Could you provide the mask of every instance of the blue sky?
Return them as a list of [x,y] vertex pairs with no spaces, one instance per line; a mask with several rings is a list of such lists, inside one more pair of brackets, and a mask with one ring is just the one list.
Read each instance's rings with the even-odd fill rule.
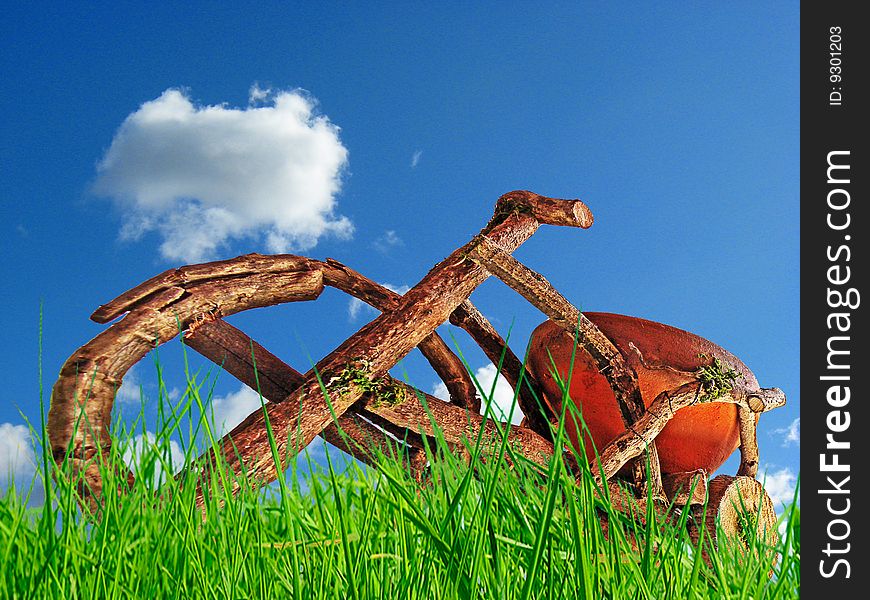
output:
[[[87,319],[94,308],[153,275],[194,258],[227,258],[247,252],[283,250],[319,258],[334,257],[384,284],[411,287],[437,262],[481,229],[500,194],[517,188],[586,201],[597,219],[590,231],[543,228],[515,254],[582,309],[626,313],[675,325],[716,341],[743,359],[763,385],[784,388],[790,404],[761,418],[759,437],[763,466],[784,495],[799,469],[799,120],[798,3],[723,3],[702,8],[674,2],[653,7],[627,3],[502,3],[381,6],[192,3],[184,9],[156,4],[102,4],[93,9],[29,4],[12,8],[0,26],[0,64],[2,244],[2,360],[8,378],[0,402],[0,467],[27,472],[27,453],[14,443],[26,418],[39,420],[38,323],[43,306],[42,382],[48,391],[62,363],[73,351],[104,328]],[[374,316],[366,309],[356,311],[339,292],[328,291],[315,303],[260,310],[229,319],[302,371]],[[472,298],[520,352],[542,315],[497,281],[487,281]],[[413,354],[395,371],[429,392],[438,382]],[[184,382],[177,341],[161,352],[171,386]],[[133,374],[154,408],[154,362],[146,358]],[[215,391],[231,414],[240,386],[224,375]],[[486,360],[460,332],[447,327],[476,369],[485,370]],[[206,158],[214,146],[236,148],[235,160]],[[162,125],[148,120],[148,109],[170,115]],[[282,179],[282,164],[309,175]],[[210,237],[191,226],[210,222]],[[132,416],[138,409],[131,400],[121,413]]]

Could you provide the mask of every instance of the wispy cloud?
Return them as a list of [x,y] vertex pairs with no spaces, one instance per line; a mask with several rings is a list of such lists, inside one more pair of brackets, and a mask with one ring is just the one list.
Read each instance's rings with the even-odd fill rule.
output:
[[[509,415],[512,424],[519,424],[524,416],[518,405],[513,408],[514,398],[514,390],[503,376],[499,375],[495,365],[489,364],[477,369],[474,375],[483,391],[482,395],[478,389],[478,396],[482,398],[492,398],[492,413],[498,420],[507,421]],[[443,382],[439,382],[432,388],[432,395],[445,400],[449,400],[449,393],[446,386]],[[485,403],[481,408],[481,414],[485,414],[487,407]]]
[[786,447],[793,444],[798,445],[800,444],[800,418],[798,417],[793,420],[787,427],[774,429],[771,433],[775,435],[779,435],[783,436],[782,446]]
[[193,262],[214,258],[231,240],[248,240],[248,249],[282,252],[312,248],[324,234],[348,238],[354,229],[349,219],[335,214],[336,202],[348,153],[339,138],[339,129],[326,116],[315,114],[315,100],[299,91],[274,91],[254,85],[250,91],[250,107],[234,108],[223,105],[197,106],[182,89],[168,89],[159,97],[143,104],[119,127],[105,156],[98,162],[94,192],[114,199],[123,212],[122,238],[135,240],[148,231],[157,231],[162,238],[161,257],[175,261]]
[[418,149],[413,154],[411,159],[410,166],[412,169],[417,167],[423,155],[423,151]]
[[213,398],[211,407],[214,417],[213,423],[216,434],[221,436],[227,433],[244,420],[248,415],[261,408],[260,394],[243,384],[238,390],[223,396],[217,396]]
[[249,105],[254,105],[266,101],[272,94],[271,88],[261,88],[259,83],[255,82],[249,90]]
[[[350,322],[354,322],[359,318],[361,314],[366,313],[373,315],[378,314],[377,310],[357,298],[350,298],[348,305],[348,317]],[[404,295],[410,288],[408,285],[395,285],[388,283],[381,283],[380,285],[400,295]]]
[[762,483],[767,493],[770,497],[777,512],[781,512],[784,506],[790,504],[794,499],[797,478],[795,473],[788,467],[776,470],[768,466],[756,477]]
[[397,234],[394,230],[386,230],[384,233],[373,241],[372,245],[375,249],[384,254],[388,253],[392,248],[404,246],[404,242]]

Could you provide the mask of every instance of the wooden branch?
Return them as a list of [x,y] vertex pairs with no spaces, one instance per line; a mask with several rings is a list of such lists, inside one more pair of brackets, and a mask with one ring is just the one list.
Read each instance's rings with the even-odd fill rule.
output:
[[[471,412],[463,410],[441,400],[418,391],[419,396],[394,405],[367,401],[361,412],[365,417],[371,414],[425,435],[435,437],[440,433],[448,444],[461,444],[474,443],[483,430],[482,447],[488,448],[495,444],[501,443],[505,425]],[[532,462],[542,466],[546,466],[554,451],[552,444],[533,430],[517,426],[511,426],[507,434],[509,445],[520,455]]]
[[[57,462],[71,454],[73,475],[82,474],[86,484],[85,503],[93,502],[101,493],[100,472],[94,457],[104,454],[110,443],[108,428],[114,396],[126,371],[156,345],[166,342],[185,329],[207,319],[257,307],[317,298],[323,289],[323,263],[289,255],[274,257],[248,255],[232,260],[184,267],[166,272],[133,289],[98,309],[92,318],[105,322],[126,313],[125,317],[78,350],[67,360],[53,389],[48,422],[49,439]],[[528,192],[513,192],[500,199],[494,217],[474,240],[457,250],[436,267],[387,314],[383,314],[350,338],[315,367],[325,379],[326,392],[338,417],[363,394],[357,385],[340,384],[341,376],[350,365],[363,366],[366,377],[378,379],[412,348],[422,343],[489,274],[466,257],[485,237],[512,251],[538,228],[538,221],[587,227],[592,222],[587,208],[580,201],[556,201]],[[320,382],[313,371],[306,374],[304,383],[282,403],[270,403],[266,409],[282,456],[288,456],[287,449],[305,446],[332,421],[332,412],[325,401]],[[275,476],[262,411],[258,411],[222,440],[221,451],[230,467],[238,472],[249,467],[252,479],[272,480]],[[243,467],[235,449],[254,459]]]
[[[471,258],[480,262],[491,273],[509,285],[570,334],[576,336],[578,343],[595,361],[600,371],[607,379],[614,393],[625,425],[629,428],[644,415],[645,409],[635,373],[616,346],[587,318],[566,299],[542,276],[516,260],[495,241],[484,239],[473,251]],[[664,498],[658,456],[654,441],[651,437],[648,445],[650,472],[646,474],[643,461],[633,461],[632,472],[634,482],[639,490],[644,490],[647,485],[651,486],[653,496]]]
[[337,426],[332,425],[324,429],[321,435],[328,442],[350,454],[355,458],[366,464],[374,466],[378,460],[380,456],[395,456],[398,450],[402,463],[416,480],[420,480],[428,460],[424,448],[394,440],[384,432],[354,413],[342,415]]
[[[460,359],[450,349],[437,332],[433,332],[420,343],[419,349],[446,386],[452,403],[462,407],[467,407],[476,412],[480,412],[480,402],[472,378]],[[394,311],[402,296],[377,283],[334,259],[327,259],[323,266],[324,283],[341,290],[367,303],[381,312]]]
[[679,409],[693,405],[708,402],[722,402],[735,404],[753,413],[765,412],[784,405],[786,401],[784,393],[779,388],[766,388],[750,391],[738,386],[714,399],[704,397],[702,383],[691,382],[671,391],[659,394],[643,416],[630,428],[615,438],[600,454],[602,473],[596,474],[596,480],[607,479],[613,476],[630,460],[640,455],[647,446],[661,431]]
[[[98,463],[93,458],[104,453],[110,446],[108,431],[114,397],[127,370],[155,346],[172,338],[192,323],[214,316],[219,317],[250,308],[317,298],[323,289],[322,263],[290,255],[274,257],[247,255],[233,260],[184,267],[166,272],[123,294],[96,311],[92,317],[98,321],[108,321],[126,312],[127,316],[76,351],[64,365],[53,390],[48,422],[48,431],[54,457],[60,464],[67,454],[71,455],[73,477],[82,474],[89,492],[84,498],[99,497],[102,487]],[[490,231],[504,243],[518,245],[534,232],[538,223],[529,216],[514,214],[491,220],[485,231]],[[472,264],[460,265],[464,280],[463,293],[468,293],[487,275]],[[446,297],[438,285],[450,286],[455,282],[448,277],[440,279],[430,292]],[[366,355],[365,348],[358,346],[351,355],[343,356],[342,363]],[[425,326],[424,340],[439,323],[431,319]],[[401,317],[394,317],[392,336],[399,335]],[[462,262],[466,249],[452,254],[453,262]],[[306,394],[321,392],[311,382],[317,380],[310,378]],[[377,367],[388,368],[394,364],[386,357]],[[412,302],[426,303],[425,291]],[[321,416],[325,418],[324,403],[320,399]],[[539,196],[525,192],[532,202]],[[259,447],[264,454],[269,454],[265,447]],[[394,355],[405,355],[402,349]]]
[[[384,419],[381,415],[365,410],[366,404],[370,401],[374,403],[378,402],[377,398],[370,394],[365,394],[363,398],[349,409],[347,413],[351,413],[358,415],[397,440],[401,441],[410,447],[422,449],[425,448],[427,441],[431,448],[434,442],[426,436],[418,432],[408,428],[401,424],[397,424]],[[414,389],[410,387],[409,392]],[[425,442],[423,438],[428,438]]]
[[501,366],[500,372],[518,394],[518,403],[527,421],[523,424],[552,442],[551,426],[558,428],[558,413],[543,393],[535,378],[525,367],[490,323],[470,301],[466,300],[450,315],[450,322],[466,331],[482,349],[493,365]]
[[[143,304],[156,295],[170,288],[185,288],[198,282],[224,280],[263,273],[283,273],[321,270],[324,276],[324,283],[343,290],[382,311],[389,310],[395,307],[400,296],[336,261],[329,259],[325,262],[293,255],[281,255],[267,256],[256,254],[250,254],[234,259],[187,266],[165,271],[119,296],[96,310],[91,317],[95,321],[105,323]],[[477,401],[473,382],[461,362],[437,334],[433,333],[420,346],[421,351],[445,383],[451,396],[451,400],[461,406],[474,406]]]
[[91,319],[99,323],[106,323],[135,308],[149,303],[150,298],[170,288],[187,288],[198,283],[246,277],[253,275],[308,272],[319,270],[315,261],[305,257],[290,255],[262,255],[254,253],[232,259],[185,266],[168,270],[127,291],[111,301],[101,306],[91,315]]
[[588,228],[593,224],[593,215],[586,205],[578,200],[570,201],[544,197],[527,191],[514,191],[503,195],[497,202],[495,212],[497,216],[504,213],[513,212],[531,214],[539,224]]
[[183,337],[184,344],[210,360],[253,390],[258,392],[270,402],[281,402],[287,394],[287,390],[293,390],[304,381],[304,376],[281,360],[239,329],[221,319],[211,318],[189,328]]
[[750,408],[741,406],[738,409],[741,460],[737,475],[742,476],[755,477],[759,464],[759,452],[757,438],[757,414],[753,412]]

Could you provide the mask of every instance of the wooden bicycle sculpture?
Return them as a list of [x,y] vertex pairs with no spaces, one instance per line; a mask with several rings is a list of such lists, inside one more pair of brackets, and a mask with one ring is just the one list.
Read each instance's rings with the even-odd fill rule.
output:
[[[293,455],[318,435],[365,463],[373,463],[378,450],[400,447],[410,473],[422,478],[427,464],[424,437],[435,435],[433,419],[448,445],[461,452],[469,440],[500,441],[503,434],[519,456],[544,467],[557,451],[573,458],[570,447],[554,448],[553,435],[564,407],[554,372],[570,384],[572,402],[581,407],[591,435],[584,447],[601,451],[592,471],[600,490],[607,485],[617,508],[642,518],[647,500],[689,511],[708,501],[705,526],[715,541],[717,517],[723,531],[739,534],[752,514],[755,533],[771,544],[777,539],[773,503],[755,478],[759,460],[756,429],[759,414],[786,404],[782,390],[760,387],[749,369],[733,355],[698,336],[643,319],[600,313],[581,313],[542,277],[511,256],[542,224],[589,228],[594,217],[582,201],[552,199],[527,191],[513,191],[497,200],[493,217],[478,235],[437,264],[408,292],[400,296],[331,258],[324,261],[293,255],[244,255],[234,259],[182,267],[161,273],[97,309],[91,318],[101,324],[123,317],[78,350],[66,361],[52,392],[48,431],[54,459],[78,479],[81,506],[94,510],[112,496],[104,493],[99,458],[109,451],[112,405],[125,373],[152,349],[183,332],[184,342],[269,400],[222,439],[217,448],[225,464],[249,481],[268,482],[277,478]],[[317,299],[326,286],[336,287],[382,312],[302,375],[222,318],[252,308]],[[447,321],[467,331],[513,387],[525,418],[520,426],[505,428],[480,415],[480,399],[467,369],[435,330]],[[493,274],[549,317],[533,334],[527,367],[468,299],[475,288]],[[449,389],[450,402],[437,399],[389,376],[388,371],[416,346]],[[741,460],[737,475],[708,478],[739,446]],[[189,467],[205,478],[216,455],[209,450]],[[573,420],[565,425],[568,443],[576,449],[584,436]],[[267,416],[281,465],[275,463],[266,425]],[[577,348],[573,374],[567,373],[571,350]]]

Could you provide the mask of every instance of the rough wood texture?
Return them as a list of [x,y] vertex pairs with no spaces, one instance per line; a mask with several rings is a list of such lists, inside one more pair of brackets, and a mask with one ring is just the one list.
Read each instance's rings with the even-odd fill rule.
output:
[[[165,271],[130,290],[97,309],[91,317],[95,322],[105,323],[141,305],[150,298],[170,288],[184,288],[198,282],[243,277],[260,273],[277,273],[301,271],[322,271],[325,284],[343,290],[382,311],[394,308],[399,295],[369,279],[337,261],[329,259],[325,262],[293,255],[281,255],[267,256],[252,254],[240,258],[197,265],[191,265]],[[468,400],[475,401],[474,386],[461,362],[437,334],[433,333],[420,346],[421,351],[448,387],[453,402],[463,406]]]
[[[388,380],[405,391],[405,401],[395,404],[386,403],[367,393],[343,415],[338,418],[338,427],[345,429],[344,419],[349,413],[358,415],[385,427],[393,426],[393,435],[404,440],[407,430],[417,435],[434,436],[436,426],[448,443],[456,446],[475,441],[483,428],[483,446],[501,442],[502,438],[497,425],[477,414],[461,409],[396,380]],[[256,389],[258,380],[263,397],[275,402],[281,402],[304,382],[305,377],[234,327],[222,321],[214,320],[196,328],[184,337],[187,344],[217,364],[223,363],[225,370],[250,387]],[[530,461],[545,466],[553,453],[553,445],[529,430],[513,426],[507,434],[509,444],[517,453]],[[341,436],[335,424],[331,424],[323,430],[331,443]],[[354,455],[368,463],[371,454]],[[410,436],[409,440],[417,447],[423,447]],[[384,433],[374,429],[382,438]],[[256,381],[254,366],[256,362]],[[375,433],[368,430],[367,435]]]
[[706,501],[708,486],[708,474],[703,468],[694,471],[666,474],[662,475],[663,487],[669,501],[678,506],[684,506],[702,504]]
[[[611,478],[631,459],[641,454],[648,445],[662,430],[677,410],[702,402],[725,402],[732,403],[751,411],[753,406],[759,412],[764,412],[784,405],[786,400],[783,392],[777,388],[768,388],[750,391],[738,386],[714,399],[704,397],[702,383],[690,383],[682,386],[676,390],[659,394],[641,418],[629,429],[612,441],[601,453],[602,473],[597,474],[598,480]],[[748,398],[752,398],[751,405]]]
[[[333,282],[353,280],[348,270],[301,257],[248,255],[236,259],[166,271],[96,310],[93,319],[106,322],[126,312],[127,316],[77,351],[66,363],[54,388],[48,426],[54,456],[59,463],[67,453],[72,455],[73,475],[84,474],[86,502],[98,498],[102,489],[96,460],[109,447],[108,427],[114,395],[125,372],[153,347],[202,322],[250,308],[319,297],[324,285],[324,272],[329,272]],[[359,330],[322,361],[284,401],[271,403],[265,408],[281,458],[306,445],[362,396],[364,389],[342,377],[351,366],[371,381],[381,379],[390,367],[432,334],[489,274],[467,256],[483,240],[490,239],[511,251],[533,234],[541,222],[587,227],[592,223],[588,209],[580,201],[557,201],[523,191],[507,194],[498,201],[493,219],[473,240],[450,255],[400,300],[380,291],[384,298],[395,302],[393,308]],[[255,480],[270,481],[277,475],[266,431],[264,411],[257,411],[221,441],[221,453],[230,468]],[[209,460],[200,460],[192,468],[208,471]],[[82,416],[86,426],[76,427]],[[443,356],[435,362],[444,365]]]
[[[479,412],[480,404],[473,381],[462,362],[437,333],[433,332],[422,341],[418,348],[438,375],[446,385],[452,403]],[[375,282],[334,259],[327,259],[322,268],[325,284],[341,290],[367,303],[381,312],[394,311],[402,296]]]
[[[370,380],[382,378],[388,370],[448,318],[450,314],[488,276],[483,267],[464,259],[477,243],[476,239],[456,251],[434,268],[413,288],[403,296],[394,310],[383,314],[365,326],[317,364],[306,376],[305,382],[283,402],[271,404],[265,409],[282,462],[279,466],[274,463],[262,412],[252,414],[222,440],[220,450],[224,463],[238,474],[246,473],[249,480],[256,482],[272,482],[285,467],[284,458],[294,449],[303,448],[338,415],[342,414],[364,394],[360,385],[344,385],[341,377],[353,364]],[[489,237],[513,250],[537,229],[538,223],[530,216],[513,212],[490,223],[480,237]],[[208,461],[199,461],[195,467],[208,471]]]
[[[169,289],[185,289],[200,282],[224,280],[260,274],[321,271],[324,284],[334,287],[356,297],[383,312],[395,308],[400,295],[380,285],[337,261],[330,259],[324,262],[294,255],[281,255],[267,256],[252,254],[239,258],[196,265],[191,265],[165,271],[119,296],[96,310],[91,317],[96,322],[105,323],[148,302],[153,297]],[[421,351],[447,386],[452,402],[465,407],[469,401],[474,405],[476,398],[473,382],[461,362],[438,335],[434,332],[419,345]]]
[[689,533],[697,544],[701,527],[705,528],[707,537],[716,548],[722,540],[719,534],[738,542],[738,546],[746,555],[752,547],[755,551],[752,560],[757,560],[761,557],[773,567],[779,536],[776,525],[777,519],[773,504],[760,483],[752,477],[719,475],[709,482],[709,500],[705,519],[701,519],[702,513],[698,507],[693,512],[694,519],[689,523]]
[[101,306],[91,315],[91,319],[99,323],[106,323],[137,307],[148,303],[149,298],[171,288],[186,289],[199,283],[273,273],[292,273],[318,270],[316,265],[317,261],[304,257],[292,255],[268,255],[250,254],[238,258],[186,266],[168,270],[127,291],[108,303]]
[[501,213],[516,212],[530,214],[540,224],[589,228],[593,223],[593,215],[586,205],[579,201],[567,202],[563,200],[545,197],[525,191],[514,191],[503,195],[498,201],[496,207],[496,217]]
[[748,407],[738,407],[738,414],[740,433],[740,446],[741,460],[737,475],[741,476],[756,477],[759,463],[759,452],[757,440],[757,413],[763,411],[763,403],[759,409],[758,398],[751,395],[748,399]]
[[[493,240],[483,239],[470,256],[482,264],[492,273],[522,295],[552,320],[576,338],[578,342],[596,362],[601,373],[606,377],[612,388],[627,428],[631,428],[644,415],[645,410],[635,372],[626,362],[618,348],[587,318],[566,299],[542,276],[516,260]],[[638,460],[633,462],[632,473],[635,485],[644,492],[649,485],[655,498],[664,498],[658,456],[653,438],[648,438],[648,446],[650,473],[646,472],[644,461]]]
[[[126,317],[83,346],[66,361],[53,388],[47,426],[48,435],[55,461],[60,464],[69,456],[71,475],[75,478],[82,477],[83,497],[88,504],[100,496],[102,489],[99,460],[110,444],[109,428],[114,397],[127,370],[157,345],[171,339],[194,322],[243,310],[285,302],[316,299],[324,288],[320,271],[258,272],[226,279],[201,276],[195,269],[196,278],[184,288],[173,285],[164,286],[131,304],[125,304],[131,309]],[[258,258],[247,256],[236,260],[241,265]],[[292,267],[307,267],[307,261],[293,262]]]
[[[607,336],[537,274],[509,255],[543,223],[584,227],[592,225],[592,215],[582,202],[550,199],[522,190],[500,197],[492,219],[478,235],[438,264],[406,295],[398,295],[336,261],[321,261],[290,255],[267,256],[253,255],[166,271],[100,307],[91,318],[102,323],[127,315],[81,348],[65,363],[53,390],[48,425],[49,439],[58,464],[69,455],[73,476],[82,475],[82,498],[90,508],[98,507],[102,486],[98,462],[110,445],[108,430],[114,396],[127,370],[154,347],[187,330],[186,343],[271,400],[263,410],[257,410],[220,441],[218,453],[226,465],[249,482],[254,485],[276,479],[290,457],[319,435],[370,465],[379,451],[389,453],[399,450],[414,476],[422,479],[428,458],[422,447],[429,437],[442,434],[452,452],[462,453],[479,438],[487,449],[508,439],[511,461],[521,458],[544,468],[557,450],[547,438],[559,412],[538,391],[539,407],[532,392],[541,389],[501,338],[467,298],[491,273],[501,278],[572,335],[591,356],[614,392],[627,430],[601,452],[602,472],[595,477],[599,486],[605,478],[616,508],[644,520],[646,491],[637,497],[620,489],[614,475],[631,460],[636,492],[648,485],[658,511],[666,492],[678,504],[693,504],[702,498],[707,476],[702,472],[676,474],[662,482],[654,439],[678,409],[700,402],[730,402],[740,407],[741,475],[754,475],[758,466],[757,414],[786,403],[781,390],[736,388],[718,398],[706,398],[696,382],[659,395],[645,411],[634,370]],[[300,374],[221,318],[234,312],[286,302],[317,299],[325,285],[339,288],[383,311],[305,374]],[[467,330],[517,391],[529,427],[504,427],[479,415],[479,399],[465,367],[434,330],[448,319]],[[390,377],[387,371],[417,346],[449,388],[452,403],[444,402]],[[187,468],[200,476],[200,502],[216,456],[210,450]],[[719,511],[732,490],[751,485],[738,476],[738,485],[725,484],[716,500]],[[652,467],[647,475],[638,457],[648,448]],[[266,426],[267,417],[280,460],[276,466]],[[570,468],[576,468],[569,453],[562,453]],[[133,482],[131,473],[122,473],[122,481]]]
[[[484,445],[500,442],[502,438],[495,424],[490,420],[484,426],[484,419],[479,414],[467,412],[401,382],[392,382],[406,390],[406,401],[397,405],[384,404],[369,394],[363,396],[361,401],[338,419],[338,426],[331,424],[323,430],[323,438],[370,465],[374,453],[343,442],[340,430],[361,430],[363,435],[350,435],[354,443],[373,438],[377,443],[384,433],[361,420],[347,421],[348,413],[360,415],[386,428],[393,426],[391,433],[399,439],[406,439],[414,446],[408,450],[412,457],[422,450],[422,444],[406,433],[434,436],[436,425],[448,443],[457,446],[476,439],[484,427]],[[185,336],[185,343],[217,364],[222,364],[225,370],[253,389],[259,384],[262,395],[273,402],[280,402],[304,382],[304,376],[282,361],[238,329],[221,320],[211,320],[199,326]],[[553,446],[526,429],[514,427],[507,433],[509,445],[529,461],[545,466],[553,453]]]

